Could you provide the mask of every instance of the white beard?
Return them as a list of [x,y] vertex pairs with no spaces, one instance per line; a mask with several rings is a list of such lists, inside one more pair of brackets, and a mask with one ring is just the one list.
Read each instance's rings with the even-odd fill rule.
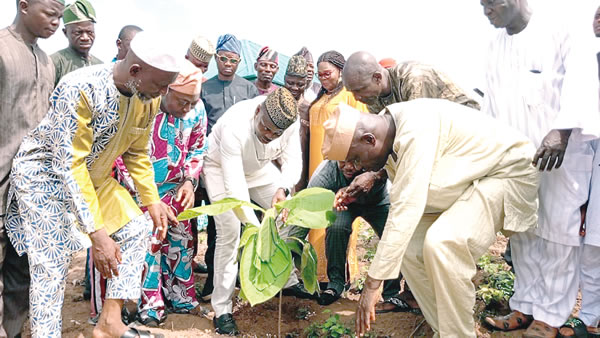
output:
[[140,101],[144,104],[149,104],[152,100],[153,99],[147,97],[141,93],[140,93],[138,89],[140,82],[140,80],[136,79],[129,79],[125,84],[126,87],[131,91],[133,96],[137,96]]

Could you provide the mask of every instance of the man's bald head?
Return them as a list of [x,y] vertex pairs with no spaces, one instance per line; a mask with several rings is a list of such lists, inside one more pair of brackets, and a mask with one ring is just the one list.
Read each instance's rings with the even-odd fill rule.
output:
[[360,51],[352,54],[346,62],[342,74],[345,87],[355,95],[356,99],[367,104],[372,104],[380,95],[387,80],[387,71],[381,66],[373,55],[364,51]]
[[135,36],[139,32],[143,31],[140,27],[133,25],[125,25],[120,31],[116,43],[118,51],[116,58],[118,60],[124,59],[127,54],[129,50],[131,41]]
[[142,28],[139,27],[135,25],[125,25],[120,31],[118,37],[120,39],[129,38],[127,39],[132,39],[137,33],[142,31]]

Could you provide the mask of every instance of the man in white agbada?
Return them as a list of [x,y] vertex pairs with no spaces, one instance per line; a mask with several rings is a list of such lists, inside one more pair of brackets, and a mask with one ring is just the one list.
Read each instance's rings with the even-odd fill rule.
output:
[[[285,199],[300,176],[301,162],[296,100],[286,88],[280,88],[266,96],[261,96],[240,102],[228,109],[215,125],[208,139],[209,149],[205,159],[203,177],[210,201],[214,202],[229,197],[247,201],[252,200],[264,208],[269,208],[274,204]],[[240,238],[240,222],[245,223],[260,224],[252,209],[244,207],[242,213],[234,214],[233,210],[214,217],[217,235],[214,262],[214,289],[211,300],[215,312],[214,325],[218,333],[234,335],[239,332],[232,315],[232,299],[238,270],[236,260],[237,250]],[[273,160],[279,160],[281,164],[281,172],[272,164]],[[290,279],[289,285],[298,285],[298,281]]]
[[[509,233],[526,231],[536,225],[538,171],[531,165],[534,148],[526,136],[478,111],[450,101],[438,99],[419,99],[390,105],[379,114],[363,114],[347,106],[340,106],[334,116],[324,124],[325,138],[322,150],[325,158],[353,163],[356,169],[374,171],[385,168],[391,181],[389,214],[359,302],[356,320],[356,333],[360,335],[370,328],[370,321],[375,319],[375,306],[380,296],[379,287],[384,280],[397,278],[401,269],[426,319],[437,335],[444,337],[476,337],[472,310],[475,303],[475,287],[472,280],[476,272],[476,262],[495,240],[497,231]],[[344,202],[336,196],[335,207]]]
[[515,291],[510,303],[513,312],[505,317],[486,318],[487,323],[501,330],[528,329],[524,336],[534,335],[554,337],[560,327],[568,318],[574,306],[580,284],[580,264],[591,251],[584,248],[580,230],[583,221],[581,208],[588,200],[594,150],[589,141],[600,135],[600,116],[598,112],[598,73],[594,54],[582,48],[594,42],[575,43],[583,37],[570,35],[570,27],[565,27],[563,17],[548,12],[533,11],[526,0],[482,0],[484,13],[495,27],[501,29],[490,44],[483,111],[523,132],[538,149],[533,162],[541,169],[540,188],[539,226],[535,229],[514,235],[511,239],[512,258],[516,274]]
[[[579,318],[586,327],[590,337],[594,335],[600,335],[600,329],[598,326],[600,319],[600,266],[598,258],[600,254],[600,151],[600,139],[592,140],[592,146],[595,152],[593,166],[590,188],[590,195],[587,207],[587,212],[585,218],[585,235],[583,242],[580,265],[580,289],[582,297],[581,308],[579,312]],[[594,13],[593,28],[593,32],[596,38],[595,49],[591,52],[596,54],[596,58],[600,63],[600,51],[598,47],[600,42],[600,10],[599,6]],[[568,328],[561,328],[560,331],[565,337],[573,334]]]

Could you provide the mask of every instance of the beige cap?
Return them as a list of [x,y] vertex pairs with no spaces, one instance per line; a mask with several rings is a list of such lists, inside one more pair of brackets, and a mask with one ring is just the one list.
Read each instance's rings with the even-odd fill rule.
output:
[[206,38],[202,36],[197,36],[190,45],[189,50],[192,56],[202,62],[210,62],[211,58],[215,53],[215,48],[213,44]]
[[361,112],[341,102],[334,111],[332,116],[323,124],[324,130],[324,141],[322,147],[322,154],[325,159],[340,161],[345,161],[347,157],[353,138],[354,134]]

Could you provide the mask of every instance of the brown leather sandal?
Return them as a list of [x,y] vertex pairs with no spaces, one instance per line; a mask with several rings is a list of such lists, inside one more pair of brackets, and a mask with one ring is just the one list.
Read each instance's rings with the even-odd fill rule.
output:
[[525,332],[522,337],[525,338],[555,338],[558,333],[558,329],[550,326],[543,322],[538,320],[534,320]]
[[486,317],[484,323],[492,329],[496,330],[505,331],[509,331],[527,328],[533,321],[533,317],[530,315],[526,315],[518,311],[514,311],[509,314],[504,316],[496,317]]

